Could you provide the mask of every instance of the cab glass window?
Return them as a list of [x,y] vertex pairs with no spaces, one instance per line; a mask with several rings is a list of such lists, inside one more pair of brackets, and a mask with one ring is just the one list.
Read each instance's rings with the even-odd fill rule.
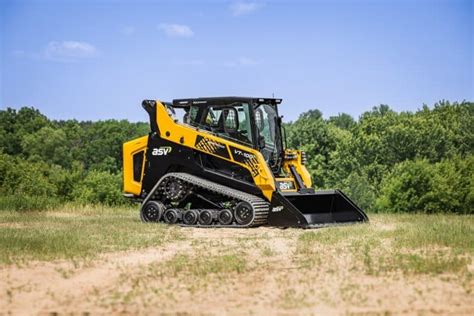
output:
[[213,132],[224,138],[239,142],[239,143],[252,144],[252,136],[250,122],[250,108],[248,103],[234,103],[236,104],[226,105],[210,106],[207,110],[200,125],[204,128]]

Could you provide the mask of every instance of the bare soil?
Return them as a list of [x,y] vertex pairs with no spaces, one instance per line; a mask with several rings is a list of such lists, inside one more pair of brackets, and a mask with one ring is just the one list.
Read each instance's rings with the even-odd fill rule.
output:
[[[346,315],[411,314],[474,315],[473,279],[462,280],[455,274],[408,274],[396,271],[377,275],[365,273],[354,264],[350,249],[329,246],[320,248],[319,263],[307,265],[297,250],[298,238],[305,231],[292,229],[283,230],[265,227],[254,229],[206,229],[182,228],[181,232],[184,237],[174,242],[139,250],[101,254],[97,259],[61,260],[49,262],[30,262],[22,265],[14,264],[0,266],[0,314],[24,315],[57,313],[128,314],[167,314],[240,315],[244,314],[261,315]],[[175,258],[198,258],[195,264],[230,253],[234,259],[245,258],[245,270],[230,269],[220,266],[194,276],[193,267],[182,267]],[[391,230],[390,225],[381,225],[380,230]],[[472,263],[468,273],[474,273]]]

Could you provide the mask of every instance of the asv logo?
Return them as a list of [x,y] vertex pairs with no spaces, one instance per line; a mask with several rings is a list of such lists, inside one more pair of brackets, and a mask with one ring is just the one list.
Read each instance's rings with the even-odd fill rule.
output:
[[164,146],[159,148],[154,148],[152,152],[152,155],[155,156],[161,156],[166,155],[171,152],[172,148],[168,146]]
[[279,185],[280,190],[291,190],[292,188],[292,183],[290,182],[280,182]]
[[283,206],[276,206],[278,207],[273,207],[272,210],[272,212],[279,212],[283,210]]

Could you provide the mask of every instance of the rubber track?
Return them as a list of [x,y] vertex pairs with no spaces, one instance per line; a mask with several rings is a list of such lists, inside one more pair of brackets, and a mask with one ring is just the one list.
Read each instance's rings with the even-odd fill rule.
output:
[[178,222],[178,225],[189,227],[233,227],[238,228],[253,227],[267,224],[267,220],[269,211],[269,203],[265,200],[259,197],[212,182],[186,173],[169,173],[161,178],[157,186],[155,187],[159,187],[159,185],[164,179],[169,178],[179,179],[191,184],[195,187],[210,191],[217,194],[241,201],[245,201],[251,205],[254,211],[254,218],[248,225],[241,225],[235,222],[228,225],[222,225],[218,223],[210,225],[201,225],[198,223],[194,225],[186,225]]

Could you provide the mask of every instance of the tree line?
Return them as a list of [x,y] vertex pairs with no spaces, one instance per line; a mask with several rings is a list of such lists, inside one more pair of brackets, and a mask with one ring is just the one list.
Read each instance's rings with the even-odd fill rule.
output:
[[[444,101],[436,104],[431,108],[424,106],[416,112],[395,112],[386,105],[381,105],[362,114],[357,120],[344,113],[325,119],[320,111],[312,110],[301,114],[296,121],[285,124],[288,147],[305,150],[308,157],[307,167],[313,177],[316,188],[340,188],[367,211],[402,212],[434,212],[473,213],[474,197],[473,171],[474,167],[474,102],[451,103]],[[66,120],[51,120],[34,108],[24,107],[18,110],[9,108],[0,111],[0,209],[30,210],[51,208],[66,203],[121,205],[128,202],[121,195],[122,142],[147,134],[149,130],[148,123],[132,123],[125,120],[88,121]]]
[[395,112],[386,105],[380,105],[362,114],[357,121],[347,114],[342,114],[324,120],[320,111],[314,110],[301,114],[298,120],[287,125],[289,147],[300,148],[306,151],[308,158],[307,166],[313,176],[316,186],[322,188],[341,188],[363,208],[370,211],[391,212],[432,212],[473,213],[474,199],[474,102],[451,103],[443,101],[434,105],[431,109],[426,105],[416,112]]
[[122,182],[121,172],[122,164],[122,143],[148,133],[149,128],[147,123],[132,123],[125,120],[109,120],[96,122],[71,120],[51,120],[34,108],[24,107],[18,110],[8,108],[0,112],[0,208],[22,210],[51,208],[66,202],[86,204],[96,204],[119,205],[127,203],[121,194]]

